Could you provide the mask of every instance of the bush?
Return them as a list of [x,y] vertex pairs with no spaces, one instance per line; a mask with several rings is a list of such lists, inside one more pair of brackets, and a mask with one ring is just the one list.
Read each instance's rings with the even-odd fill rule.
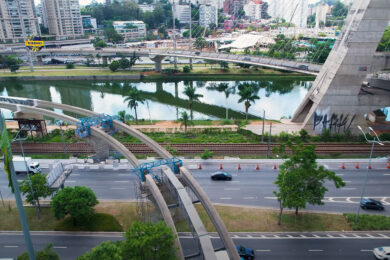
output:
[[66,65],[66,69],[74,69],[75,67],[73,63],[67,63]]
[[122,227],[118,221],[115,217],[109,214],[101,213],[95,213],[87,222],[82,225],[74,226],[71,218],[66,218],[57,224],[54,228],[55,231],[85,231],[96,232],[100,231],[105,232],[121,232],[123,231]]
[[171,68],[166,68],[168,69],[163,69],[162,72],[163,74],[172,75],[176,73],[181,72],[177,69]]
[[12,65],[10,65],[9,68],[11,72],[17,72],[15,71],[19,70],[20,66],[16,64]]
[[189,73],[191,70],[189,66],[184,66],[183,69],[184,74],[185,73]]
[[381,141],[390,141],[390,133],[382,133],[380,136]]
[[308,132],[304,129],[301,129],[299,132],[299,137],[302,142],[307,142],[309,138]]
[[[53,244],[50,244],[46,246],[44,250],[40,251],[35,252],[36,260],[60,260],[59,256],[58,255],[55,251],[52,250]],[[30,259],[28,253],[29,252],[25,252],[16,259],[18,260],[28,260]]]
[[113,72],[115,72],[120,68],[120,64],[119,61],[114,61],[109,65],[109,69]]
[[354,231],[373,230],[389,230],[390,228],[390,217],[379,215],[371,215],[363,214],[359,215],[359,220],[356,224],[355,220],[356,214],[352,213],[345,213],[344,215],[348,221],[351,227]]
[[203,159],[209,159],[213,157],[213,152],[208,150],[207,147],[204,151],[204,153],[203,153],[199,156]]

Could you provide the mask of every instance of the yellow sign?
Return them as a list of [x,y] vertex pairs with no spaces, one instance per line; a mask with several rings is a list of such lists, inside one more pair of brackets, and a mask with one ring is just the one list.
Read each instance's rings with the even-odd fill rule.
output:
[[25,41],[25,45],[28,47],[40,47],[44,46],[44,42],[42,41]]

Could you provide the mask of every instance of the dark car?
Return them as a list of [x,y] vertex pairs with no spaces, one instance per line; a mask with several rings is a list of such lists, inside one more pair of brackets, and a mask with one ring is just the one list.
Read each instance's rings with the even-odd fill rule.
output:
[[200,51],[196,51],[195,53],[196,55],[200,55]]
[[236,248],[240,257],[246,260],[251,260],[255,258],[255,255],[253,249],[245,247],[240,245],[236,245]]
[[305,71],[309,70],[309,67],[306,65],[300,65],[298,68],[302,70],[307,70]]
[[229,174],[229,173],[222,171],[218,172],[216,172],[211,175],[211,179],[214,180],[230,180],[228,181],[232,180],[232,175]]
[[244,60],[247,61],[251,61],[251,58],[247,57],[245,57]]
[[369,198],[363,198],[360,203],[360,207],[363,209],[371,209],[380,210],[384,210],[384,208],[383,204],[379,201],[374,200]]

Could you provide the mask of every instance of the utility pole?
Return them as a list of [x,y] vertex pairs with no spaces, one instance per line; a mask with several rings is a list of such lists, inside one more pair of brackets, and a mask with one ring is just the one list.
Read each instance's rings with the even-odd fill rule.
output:
[[[17,180],[12,160],[12,152],[10,147],[6,147],[6,155],[10,160],[11,158],[11,162],[9,162],[9,173],[11,177],[12,184],[14,188],[14,193],[17,206],[24,236],[24,238],[30,260],[36,260],[34,250],[32,243],[28,225],[26,217],[24,210],[23,205]],[[0,132],[3,133],[3,128],[6,128],[6,125],[3,125],[3,117],[0,108]],[[6,161],[5,159],[4,162]]]
[[[176,52],[176,47],[177,49],[176,42],[176,34],[175,23],[176,17],[175,19],[176,8],[175,1],[173,1],[172,9],[173,25],[173,44],[175,54]],[[177,57],[174,57],[174,66],[176,70],[177,68]]]
[[263,118],[262,122],[263,120],[262,129],[262,137],[261,142],[264,143],[264,134],[265,120],[265,110],[262,111],[264,111],[263,114]]
[[[192,54],[192,13],[191,4],[191,0],[189,2],[190,17],[189,28],[189,45],[191,56]],[[190,69],[192,70],[193,68],[193,61],[191,57],[189,60]]]

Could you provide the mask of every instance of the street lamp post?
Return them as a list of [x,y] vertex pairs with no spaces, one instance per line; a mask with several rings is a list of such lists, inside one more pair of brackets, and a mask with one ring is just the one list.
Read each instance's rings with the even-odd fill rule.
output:
[[367,180],[368,180],[369,167],[371,164],[372,156],[375,144],[376,143],[378,143],[380,145],[384,145],[380,140],[378,136],[374,130],[370,127],[369,128],[369,132],[373,132],[375,136],[374,135],[373,140],[368,140],[366,134],[360,126],[358,126],[358,129],[363,133],[364,137],[367,142],[372,144],[371,147],[369,161],[369,165],[368,165],[364,181],[361,194],[357,212],[355,219],[355,222],[358,222],[360,210],[360,202],[361,202],[365,192]]

